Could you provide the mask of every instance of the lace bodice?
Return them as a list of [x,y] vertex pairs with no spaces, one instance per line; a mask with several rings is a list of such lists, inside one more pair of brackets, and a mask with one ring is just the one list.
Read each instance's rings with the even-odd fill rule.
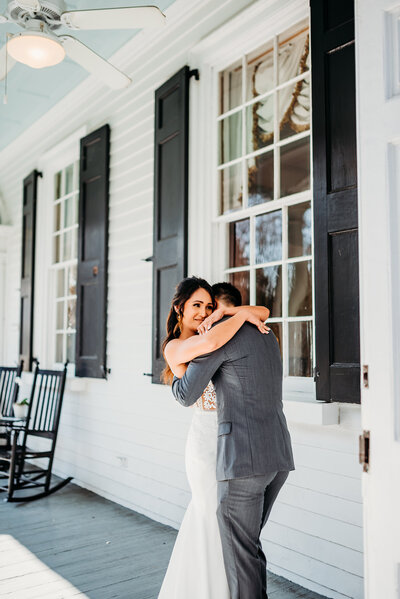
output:
[[217,407],[216,402],[216,393],[215,388],[211,380],[204,391],[201,397],[197,401],[194,405],[196,408],[204,410],[216,410]]

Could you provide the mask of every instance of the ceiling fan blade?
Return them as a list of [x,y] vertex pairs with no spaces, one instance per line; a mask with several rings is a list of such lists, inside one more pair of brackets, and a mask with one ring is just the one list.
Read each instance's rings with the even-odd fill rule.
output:
[[64,12],[61,16],[61,22],[66,26],[73,29],[86,30],[111,29],[135,29],[151,27],[162,27],[165,23],[166,17],[156,6],[140,6],[138,7],[133,7],[109,9],[96,9]]
[[130,78],[106,60],[98,55],[92,50],[75,38],[68,36],[60,36],[60,40],[66,52],[67,56],[80,65],[89,72],[93,74],[103,81],[108,86],[115,89],[119,89],[127,87],[131,82]]
[[[1,48],[0,49],[0,81],[2,80],[6,77],[6,73],[8,73],[13,67],[16,63],[16,62],[8,53],[7,57],[7,61],[6,59],[6,44]],[[7,62],[7,69],[6,67],[6,63]]]

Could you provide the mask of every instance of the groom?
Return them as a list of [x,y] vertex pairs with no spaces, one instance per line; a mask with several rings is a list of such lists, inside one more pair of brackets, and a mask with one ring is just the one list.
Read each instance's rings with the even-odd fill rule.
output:
[[220,530],[225,566],[231,599],[267,599],[266,584],[266,560],[260,540],[261,531],[267,521],[274,502],[290,471],[294,469],[291,442],[282,406],[282,363],[277,341],[272,331],[267,335],[261,334],[254,325],[245,323],[232,339],[224,346],[214,352],[192,360],[182,380],[174,377],[172,388],[175,398],[185,407],[195,403],[211,379],[216,387],[218,418],[217,477],[218,485],[218,503],[217,516]]

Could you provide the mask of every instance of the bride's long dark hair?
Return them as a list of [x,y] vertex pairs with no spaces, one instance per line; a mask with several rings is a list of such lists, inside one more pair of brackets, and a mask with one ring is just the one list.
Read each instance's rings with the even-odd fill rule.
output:
[[161,375],[162,381],[166,384],[171,384],[173,379],[173,374],[165,358],[164,351],[166,346],[171,340],[179,337],[181,332],[180,327],[180,321],[183,317],[184,305],[187,300],[192,296],[194,292],[201,288],[208,292],[211,298],[214,311],[215,307],[215,298],[211,287],[207,281],[199,277],[192,276],[184,279],[177,285],[175,293],[171,303],[171,307],[166,322],[166,336],[162,344],[162,349],[166,365]]

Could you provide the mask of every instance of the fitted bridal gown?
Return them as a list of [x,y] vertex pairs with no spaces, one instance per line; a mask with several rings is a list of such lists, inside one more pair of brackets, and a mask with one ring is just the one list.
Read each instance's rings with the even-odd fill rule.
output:
[[211,381],[195,405],[192,422],[188,434],[185,457],[187,475],[192,493],[192,498],[186,512],[179,531],[158,599],[230,599],[224,565],[221,542],[216,514],[217,506],[216,458],[217,448],[217,427],[216,394]]

